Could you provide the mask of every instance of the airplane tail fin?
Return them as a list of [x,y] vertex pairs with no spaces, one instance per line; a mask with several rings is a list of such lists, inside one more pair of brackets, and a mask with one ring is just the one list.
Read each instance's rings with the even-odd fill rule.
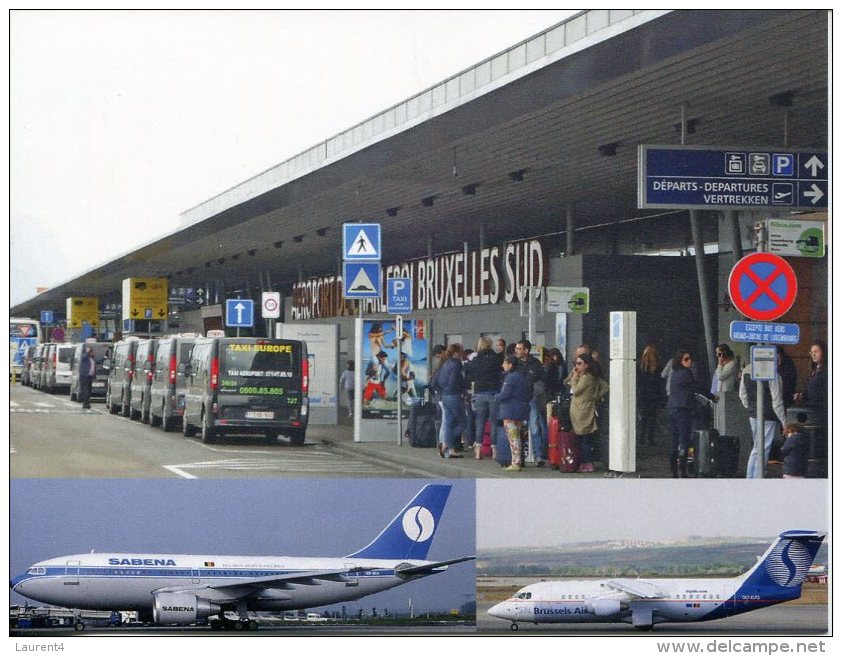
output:
[[424,487],[369,545],[346,557],[355,558],[425,560],[430,547],[451,489],[450,485],[431,484]]
[[781,534],[754,567],[740,578],[737,599],[741,594],[758,596],[763,599],[794,599],[800,597],[801,588],[826,534],[820,532],[801,530],[792,530]]

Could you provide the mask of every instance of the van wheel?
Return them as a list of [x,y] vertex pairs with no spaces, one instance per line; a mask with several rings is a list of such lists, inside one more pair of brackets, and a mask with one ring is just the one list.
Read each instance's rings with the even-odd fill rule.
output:
[[201,433],[201,439],[203,443],[209,444],[214,442],[217,436],[212,430],[208,423],[207,414],[203,412],[202,416]]
[[121,399],[122,400],[121,411],[121,415],[124,417],[131,417],[132,413],[131,411],[130,400],[127,402]]
[[305,442],[305,431],[306,430],[302,429],[289,430],[289,435],[290,443],[296,445],[303,445]]
[[77,394],[71,391],[70,394],[70,399],[71,401],[76,402],[78,399]]
[[[185,437],[191,437],[195,435],[196,429],[191,425],[189,423],[187,419],[187,415],[185,413],[183,420],[182,432]],[[163,420],[166,421],[166,419]]]
[[160,425],[163,431],[168,432],[172,430],[173,426],[173,422],[172,418],[166,415],[164,410],[162,410],[162,415],[160,419]]
[[151,412],[151,408],[150,410],[149,417],[149,425],[153,427],[158,426],[161,422],[161,418],[156,416],[155,414]]
[[141,423],[148,424],[150,424],[151,419],[150,421],[151,411],[149,410],[142,410],[141,413],[140,417]]
[[109,413],[113,415],[117,414],[118,410],[117,406],[113,403],[113,398],[110,389],[107,394],[106,403]]
[[278,432],[273,430],[268,430],[264,433],[267,443],[274,444],[277,440]]

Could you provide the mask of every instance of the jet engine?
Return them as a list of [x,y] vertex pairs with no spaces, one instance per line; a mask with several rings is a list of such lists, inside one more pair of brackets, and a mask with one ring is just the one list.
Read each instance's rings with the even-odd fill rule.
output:
[[155,596],[153,607],[153,621],[158,624],[189,624],[201,619],[220,613],[221,607],[190,593],[181,592],[179,593],[160,593]]
[[588,602],[588,609],[595,613],[598,617],[604,617],[616,615],[620,613],[622,609],[622,604],[620,600],[616,599],[595,599]]

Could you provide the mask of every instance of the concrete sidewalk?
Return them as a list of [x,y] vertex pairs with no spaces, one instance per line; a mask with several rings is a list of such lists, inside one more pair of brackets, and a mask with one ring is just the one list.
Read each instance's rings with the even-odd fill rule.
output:
[[562,473],[546,466],[541,468],[529,462],[521,472],[507,472],[495,461],[489,458],[476,460],[472,451],[465,451],[463,458],[441,458],[435,448],[416,448],[409,446],[409,441],[405,438],[402,445],[397,445],[397,435],[392,442],[353,442],[353,427],[347,417],[343,417],[337,426],[312,425],[308,427],[307,436],[308,441],[318,441],[337,453],[399,466],[405,473],[415,473],[421,477],[448,478],[501,478],[515,480],[530,478],[574,480],[601,478],[669,478],[668,444],[638,447],[636,472],[619,474],[606,471],[606,466],[593,473]]

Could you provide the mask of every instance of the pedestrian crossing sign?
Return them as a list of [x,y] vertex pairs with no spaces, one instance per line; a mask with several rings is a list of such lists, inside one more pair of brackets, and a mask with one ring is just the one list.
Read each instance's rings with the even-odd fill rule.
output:
[[379,261],[381,257],[381,251],[380,224],[347,223],[343,225],[343,261]]
[[345,262],[343,266],[343,277],[344,297],[353,299],[376,298],[381,298],[381,268],[379,262]]

